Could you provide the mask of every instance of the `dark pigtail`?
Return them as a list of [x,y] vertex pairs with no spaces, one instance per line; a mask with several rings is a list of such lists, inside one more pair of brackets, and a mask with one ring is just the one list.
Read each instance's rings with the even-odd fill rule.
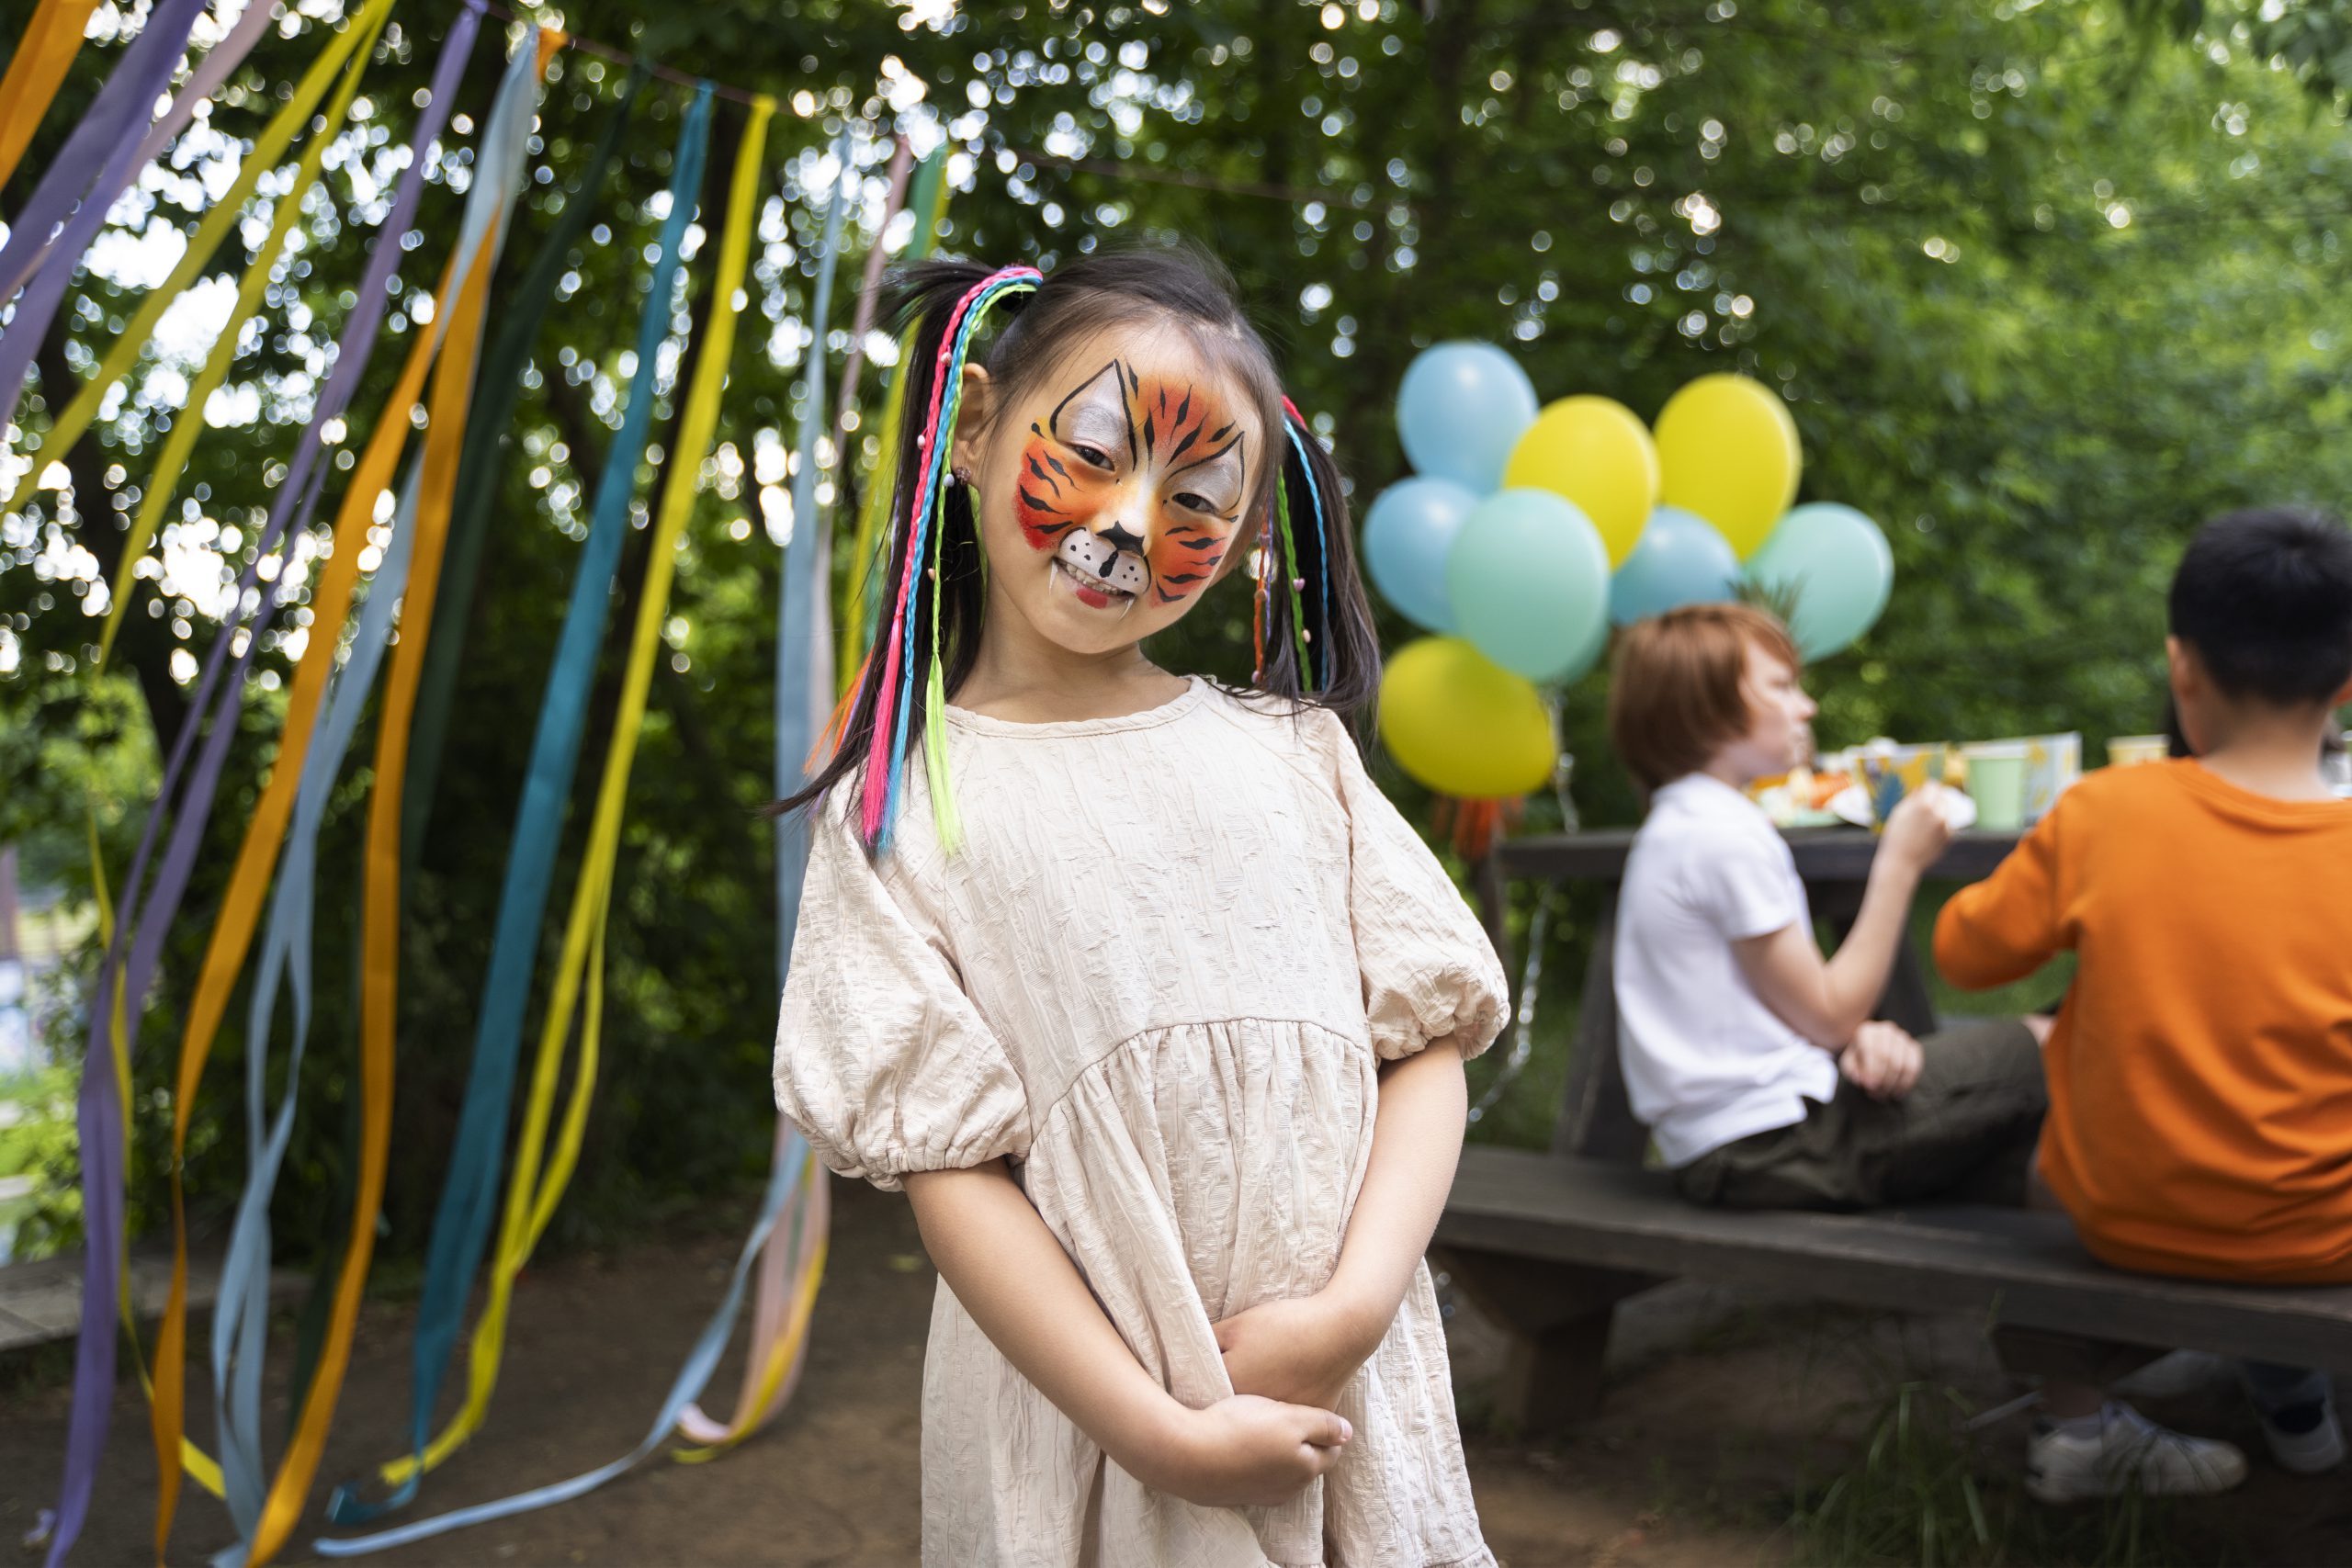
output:
[[1367,731],[1376,701],[1382,665],[1373,615],[1355,557],[1352,528],[1337,465],[1287,400],[1283,400],[1283,452],[1261,537],[1260,593],[1253,612],[1261,617],[1256,687],[1271,695],[1329,707],[1361,735]]

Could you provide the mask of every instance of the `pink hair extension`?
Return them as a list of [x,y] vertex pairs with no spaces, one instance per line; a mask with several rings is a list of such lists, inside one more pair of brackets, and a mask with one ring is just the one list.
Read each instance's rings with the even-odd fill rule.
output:
[[870,845],[879,838],[887,812],[893,760],[896,708],[907,670],[899,649],[920,566],[920,536],[941,455],[935,448],[945,438],[940,422],[949,367],[953,363],[965,320],[975,302],[999,284],[1017,278],[1034,281],[1041,276],[1029,267],[1010,267],[995,272],[966,292],[952,309],[940,342],[929,403],[918,445],[922,453],[922,471],[915,486],[905,527],[905,561],[880,670],[874,729],[863,784],[862,814],[863,836]]

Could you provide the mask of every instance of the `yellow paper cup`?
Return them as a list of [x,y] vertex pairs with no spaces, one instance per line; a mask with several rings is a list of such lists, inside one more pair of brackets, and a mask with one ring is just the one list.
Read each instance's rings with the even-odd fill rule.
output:
[[2118,767],[2163,762],[2168,759],[2170,743],[2165,735],[2109,738],[2106,743],[2109,765]]

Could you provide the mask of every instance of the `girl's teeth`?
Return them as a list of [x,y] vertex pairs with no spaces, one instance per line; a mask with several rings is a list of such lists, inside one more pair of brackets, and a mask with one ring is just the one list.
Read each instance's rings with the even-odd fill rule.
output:
[[1071,567],[1062,562],[1064,570],[1077,585],[1112,596],[1121,598],[1133,597],[1130,592],[1114,586],[1105,581]]

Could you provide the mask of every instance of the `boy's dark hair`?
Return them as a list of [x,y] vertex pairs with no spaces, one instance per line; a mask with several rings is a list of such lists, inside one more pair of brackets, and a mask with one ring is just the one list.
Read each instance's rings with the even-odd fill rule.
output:
[[2195,651],[2218,687],[2229,696],[2285,707],[2327,702],[2352,679],[2352,534],[2341,520],[2314,509],[2274,507],[2238,511],[2215,518],[2199,530],[2181,559],[2169,592],[2169,630]]

